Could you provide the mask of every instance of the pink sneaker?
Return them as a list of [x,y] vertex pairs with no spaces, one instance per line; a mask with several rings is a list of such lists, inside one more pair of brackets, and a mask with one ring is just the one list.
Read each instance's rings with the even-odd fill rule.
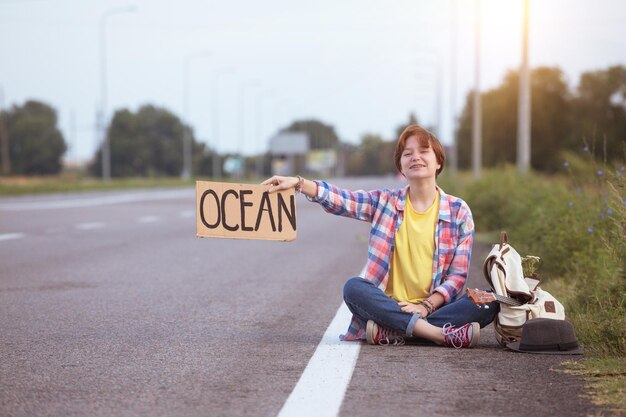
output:
[[383,345],[404,345],[405,343],[404,337],[402,336],[400,332],[394,331],[380,326],[373,321],[372,320],[368,320],[366,328],[366,339],[369,344],[376,345],[374,344]]
[[453,327],[451,323],[445,324],[442,329],[442,334],[444,337],[444,345],[448,347],[461,348],[472,348],[478,343],[480,335],[480,327],[478,322],[472,322],[459,327]]

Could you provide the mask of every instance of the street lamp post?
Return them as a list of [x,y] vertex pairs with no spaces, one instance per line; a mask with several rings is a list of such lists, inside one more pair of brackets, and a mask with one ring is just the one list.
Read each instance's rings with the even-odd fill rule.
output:
[[10,157],[9,153],[10,151],[8,134],[6,126],[6,119],[4,113],[4,90],[0,85],[0,150],[2,154],[1,166],[0,173],[3,175],[9,175],[11,171]]
[[[442,108],[443,98],[443,58],[441,52],[437,49],[421,45],[417,45],[420,51],[421,52],[425,52],[435,58],[434,61],[429,62],[436,66],[435,73],[435,104],[434,102],[435,110],[435,120],[434,122],[435,126],[434,131],[439,139],[443,139],[442,124]],[[419,77],[418,80],[422,80]]]
[[245,116],[245,94],[247,90],[256,87],[260,85],[260,81],[256,79],[248,80],[240,84],[239,88],[238,101],[238,114],[239,118],[238,127],[238,151],[242,156],[245,148],[244,144],[245,130],[244,132]]
[[[184,58],[183,65],[183,115],[185,123],[189,123],[189,69],[191,61],[197,58],[206,57],[210,55],[209,51],[204,50],[189,54]],[[190,127],[183,125],[183,169],[180,177],[185,180],[191,178],[192,172],[192,148],[190,131]]]
[[523,32],[522,51],[522,62],[520,67],[518,113],[517,152],[517,159],[518,169],[520,173],[527,173],[530,167],[531,139],[531,99],[530,76],[528,57],[529,8],[529,0],[524,0]]
[[257,164],[256,168],[257,174],[260,178],[263,174],[262,170],[263,156],[263,139],[264,141],[263,125],[262,102],[266,99],[271,97],[275,95],[275,90],[266,90],[259,93],[256,98],[256,132],[258,140],[260,147],[259,152],[259,156],[257,160]]
[[482,159],[482,112],[480,92],[480,8],[480,0],[475,0],[475,74],[473,97],[473,111],[472,134],[472,161],[473,175],[474,179],[479,179],[481,175]]
[[101,99],[100,104],[101,108],[100,115],[100,127],[102,143],[101,159],[102,167],[102,177],[104,181],[109,181],[111,177],[110,141],[106,132],[107,108],[107,84],[106,61],[106,23],[108,18],[113,15],[131,12],[136,12],[136,6],[127,6],[127,7],[111,9],[107,11],[101,16],[100,23],[100,40],[101,74]]
[[457,79],[457,24],[458,4],[457,0],[452,0],[451,9],[451,34],[450,69],[450,103],[449,107],[451,112],[451,134],[452,138],[451,161],[451,172],[453,177],[456,177],[458,170],[458,146],[456,130],[456,125],[457,121],[456,116],[456,101]]
[[219,139],[219,107],[218,86],[220,77],[226,75],[235,73],[235,69],[231,67],[226,68],[222,68],[215,71],[213,78],[212,92],[213,102],[212,108],[213,120],[213,142],[214,150],[212,159],[213,171],[213,178],[217,179],[221,177],[221,162],[218,151]]

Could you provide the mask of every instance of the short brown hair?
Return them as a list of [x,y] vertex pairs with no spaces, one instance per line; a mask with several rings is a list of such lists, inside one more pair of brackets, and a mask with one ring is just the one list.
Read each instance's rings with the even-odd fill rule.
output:
[[406,146],[406,142],[409,137],[416,136],[419,146],[432,148],[436,156],[437,162],[441,167],[436,172],[436,178],[443,170],[446,157],[444,149],[439,140],[428,130],[416,124],[411,124],[402,132],[396,145],[394,156],[394,160],[396,167],[400,173],[402,172],[400,160],[403,152]]

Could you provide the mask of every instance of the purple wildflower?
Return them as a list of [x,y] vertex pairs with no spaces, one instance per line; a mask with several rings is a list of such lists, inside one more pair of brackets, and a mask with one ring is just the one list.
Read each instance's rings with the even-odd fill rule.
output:
[[571,207],[573,207],[574,203],[570,201],[569,203],[568,201],[568,206]]
[[563,163],[564,168],[565,167],[569,167],[569,161],[568,163],[567,161]]
[[593,233],[593,229],[594,228],[590,227],[587,229],[588,233]]
[[605,215],[605,213],[601,212],[600,214],[600,218],[603,219],[604,219]]
[[602,170],[598,170],[597,173],[598,176],[602,176],[603,175],[603,171]]
[[589,152],[589,147],[587,146],[586,145],[583,149],[584,152]]
[[606,214],[610,216],[610,215],[614,214],[613,213],[611,209],[608,209],[606,213]]

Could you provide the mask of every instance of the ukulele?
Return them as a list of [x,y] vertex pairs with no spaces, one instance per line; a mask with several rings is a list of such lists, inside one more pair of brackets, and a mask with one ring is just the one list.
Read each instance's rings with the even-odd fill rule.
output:
[[482,307],[489,308],[488,304],[494,301],[505,304],[515,306],[520,306],[526,304],[516,299],[504,296],[478,289],[472,289],[468,288],[466,291],[469,298],[472,302],[482,308]]

